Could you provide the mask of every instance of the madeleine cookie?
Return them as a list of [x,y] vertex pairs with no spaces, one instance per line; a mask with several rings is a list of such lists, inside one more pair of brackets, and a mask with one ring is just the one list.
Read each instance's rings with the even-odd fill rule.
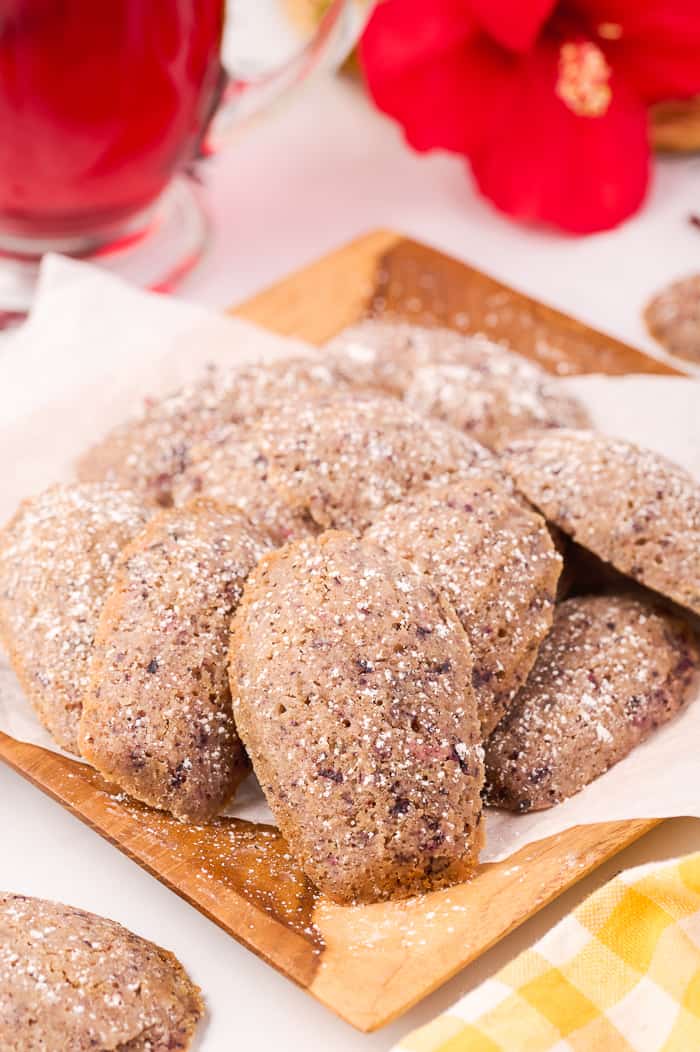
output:
[[651,335],[669,352],[684,358],[696,364],[700,363],[700,274],[694,274],[674,282],[659,292],[647,305],[644,312],[644,318]]
[[189,1049],[203,1009],[200,992],[171,953],[139,937],[113,921],[58,903],[0,892],[0,1046],[4,1052],[170,1052]]
[[446,327],[427,327],[402,321],[368,318],[344,329],[326,345],[326,350],[335,370],[348,380],[352,378],[370,388],[375,388],[395,397],[403,398],[412,383],[418,368],[440,364],[469,364],[474,358],[474,347],[489,348],[495,346],[484,338],[468,336]]
[[500,472],[492,455],[468,437],[443,424],[423,418],[395,400],[374,396],[328,397],[304,403],[279,406],[263,415],[252,435],[267,463],[267,476],[270,483],[296,513],[307,515],[321,528],[338,528],[361,531],[369,525],[383,507],[432,481],[447,480],[475,469]]
[[374,386],[402,399],[411,407],[422,414],[440,419],[467,433],[489,448],[497,449],[510,437],[529,429],[559,427],[587,427],[590,420],[583,407],[559,385],[558,381],[533,362],[481,336],[469,336],[444,328],[426,328],[409,324],[367,320],[341,333],[329,346],[336,368],[344,376],[354,376],[369,386]]
[[254,526],[267,534],[276,546],[320,531],[308,513],[294,509],[281,497],[269,482],[267,459],[249,433],[235,424],[221,429],[191,450],[190,463],[183,473],[175,482],[172,492],[174,503],[179,506],[200,496],[239,508]]
[[310,357],[284,359],[270,363],[251,364],[227,371],[209,369],[200,380],[163,399],[148,403],[142,415],[119,426],[83,455],[77,465],[78,476],[83,480],[115,480],[132,489],[142,492],[149,501],[166,506],[172,504],[172,486],[189,464],[191,447],[204,439],[215,429],[226,424],[241,424],[254,418],[273,401],[291,401],[315,391],[329,391],[345,385],[343,379],[324,363]]
[[407,565],[347,533],[333,531],[288,546],[264,558],[250,577],[232,627],[230,675],[236,722],[276,820],[306,872],[324,893],[339,902],[368,901],[408,895],[466,879],[476,862],[481,841],[480,799],[483,771],[479,724],[471,680],[471,654],[464,631],[449,603]]
[[246,756],[233,724],[226,666],[230,619],[239,602],[245,578],[268,546],[239,512],[202,500],[183,508],[159,512],[122,555],[112,590],[103,609],[96,640],[90,688],[84,704],[79,733],[81,753],[97,770],[135,798],[182,818],[200,822],[220,812],[247,772]]
[[148,516],[139,497],[108,484],[57,485],[24,502],[0,535],[0,635],[25,694],[44,725],[63,749],[78,753],[77,733],[83,700],[88,685],[95,633],[105,595],[113,580],[115,562],[121,550],[145,524]]
[[493,805],[523,812],[547,808],[573,795],[618,762],[655,729],[670,720],[688,699],[689,690],[700,666],[699,645],[683,622],[657,609],[650,602],[626,595],[571,598],[557,608],[551,633],[543,643],[529,679],[505,717],[486,743],[487,800]]
[[[402,398],[411,380],[415,367],[428,361],[429,347],[423,337],[429,330],[401,322],[391,322],[369,318],[347,327],[326,343],[325,350],[336,371],[346,380],[357,378],[368,387],[393,397]],[[434,332],[446,333],[450,330],[441,329]],[[450,332],[451,343],[456,335]]]
[[544,520],[490,477],[478,478],[426,489],[384,509],[364,536],[395,556],[408,560],[418,572],[426,573],[434,585],[448,596],[470,640],[473,658],[472,677],[484,738],[494,729],[532,667],[540,644],[551,626],[558,579],[562,564]]
[[591,421],[582,406],[539,367],[493,344],[489,344],[488,349],[482,348],[475,352],[475,364],[439,364],[418,368],[404,398],[405,403],[421,413],[441,420],[471,435],[487,447],[497,450],[513,437],[528,430],[567,427],[588,427]]
[[504,453],[503,464],[517,487],[544,515],[578,543],[625,574],[700,614],[700,484],[680,467],[656,453],[621,440],[586,431],[559,430],[532,434],[511,444]]

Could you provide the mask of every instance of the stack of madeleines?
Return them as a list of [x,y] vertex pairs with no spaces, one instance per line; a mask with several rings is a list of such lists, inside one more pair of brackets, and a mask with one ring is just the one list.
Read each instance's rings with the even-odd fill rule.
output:
[[335,338],[322,355],[206,373],[199,382],[156,403],[88,449],[77,466],[78,479],[24,502],[0,536],[0,636],[30,702],[60,747],[79,754],[120,790],[186,821],[206,822],[228,805],[252,766],[293,855],[320,890],[338,902],[368,902],[418,893],[465,879],[476,864],[484,834],[483,805],[521,812],[554,806],[605,772],[690,701],[700,660],[692,619],[700,610],[700,486],[690,475],[658,455],[593,432],[584,409],[536,365],[482,338],[397,323],[366,321]]

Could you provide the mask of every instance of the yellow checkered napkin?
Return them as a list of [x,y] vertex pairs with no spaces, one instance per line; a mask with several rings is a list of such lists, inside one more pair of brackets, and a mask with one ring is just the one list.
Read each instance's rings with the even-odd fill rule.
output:
[[699,853],[672,862],[645,866],[626,871],[590,897],[531,948],[456,1004],[449,1012],[404,1039],[398,1049],[413,1052],[698,1052],[700,1048],[700,857]]

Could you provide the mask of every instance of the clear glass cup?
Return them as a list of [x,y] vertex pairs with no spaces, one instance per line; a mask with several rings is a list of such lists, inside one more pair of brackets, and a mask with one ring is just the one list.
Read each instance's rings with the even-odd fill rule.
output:
[[135,0],[5,0],[0,7],[0,321],[23,315],[30,305],[42,255],[51,250],[97,261],[145,287],[166,290],[191,268],[204,250],[208,226],[194,174],[195,161],[221,148],[247,120],[318,70],[335,68],[346,58],[362,30],[370,4],[362,0],[228,0]]

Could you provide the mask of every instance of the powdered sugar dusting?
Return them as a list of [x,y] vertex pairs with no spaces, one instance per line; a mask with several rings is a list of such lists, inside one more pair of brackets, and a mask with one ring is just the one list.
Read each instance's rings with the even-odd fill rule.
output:
[[162,399],[147,402],[143,414],[117,427],[81,458],[77,467],[82,480],[114,480],[143,492],[150,501],[168,506],[171,502],[173,485],[190,463],[191,448],[225,425],[241,425],[254,419],[274,401],[287,402],[299,397],[350,385],[327,364],[310,356],[263,363],[251,363],[224,371],[210,367],[200,380]]
[[521,811],[548,807],[574,794],[613,765],[659,726],[671,719],[688,699],[690,686],[700,665],[700,652],[687,627],[679,620],[655,608],[648,600],[626,597],[602,596],[569,599],[557,609],[553,630],[544,641],[529,679],[509,712],[487,743],[487,792],[492,803]]
[[0,1044],[5,1052],[24,1052],[28,1049],[59,1049],[72,1050],[132,1048],[155,1052],[188,1048],[197,1022],[204,1010],[199,994],[175,958],[113,922],[68,906],[12,894],[0,894],[0,983],[3,1011],[0,1015]]
[[493,458],[482,446],[446,425],[422,417],[395,400],[373,396],[333,397],[282,406],[263,415],[253,435],[268,465],[268,480],[293,508],[307,512],[318,526],[363,530],[387,504],[399,500],[407,493],[433,482],[468,473],[476,467],[498,471]]
[[147,521],[147,513],[140,498],[111,484],[55,485],[37,497],[24,502],[0,536],[0,632],[25,691],[41,719],[62,747],[77,753],[77,730],[84,696],[88,686],[95,634],[103,602],[113,579],[115,562],[121,550]]
[[408,565],[392,560],[373,545],[356,541],[348,534],[331,532],[286,548],[262,562],[251,577],[232,632],[231,669],[234,715],[274,814],[310,876],[333,898],[376,899],[463,879],[477,850],[482,763],[468,643],[454,612]]
[[507,448],[502,463],[520,490],[553,522],[582,545],[624,573],[700,614],[700,484],[682,468],[656,453],[627,442],[588,431],[560,430],[528,435]]
[[229,622],[240,600],[245,579],[268,546],[236,509],[222,509],[202,499],[182,509],[162,511],[124,553],[113,593],[105,606],[96,643],[91,689],[85,705],[79,733],[82,753],[99,771],[136,797],[184,818],[201,819],[217,813],[231,796],[248,768],[233,724],[227,676]]
[[346,376],[355,376],[405,401],[407,405],[426,415],[438,418],[470,434],[487,447],[496,449],[510,437],[533,427],[586,427],[589,422],[584,408],[535,363],[483,336],[467,336],[446,328],[425,328],[407,323],[368,319],[338,334],[328,347],[338,368]]
[[474,658],[472,681],[476,693],[484,737],[493,730],[531,668],[540,643],[550,627],[561,563],[543,519],[488,474],[428,488],[385,509],[365,535],[394,555],[408,560],[417,571],[427,574],[452,602],[469,638]]

